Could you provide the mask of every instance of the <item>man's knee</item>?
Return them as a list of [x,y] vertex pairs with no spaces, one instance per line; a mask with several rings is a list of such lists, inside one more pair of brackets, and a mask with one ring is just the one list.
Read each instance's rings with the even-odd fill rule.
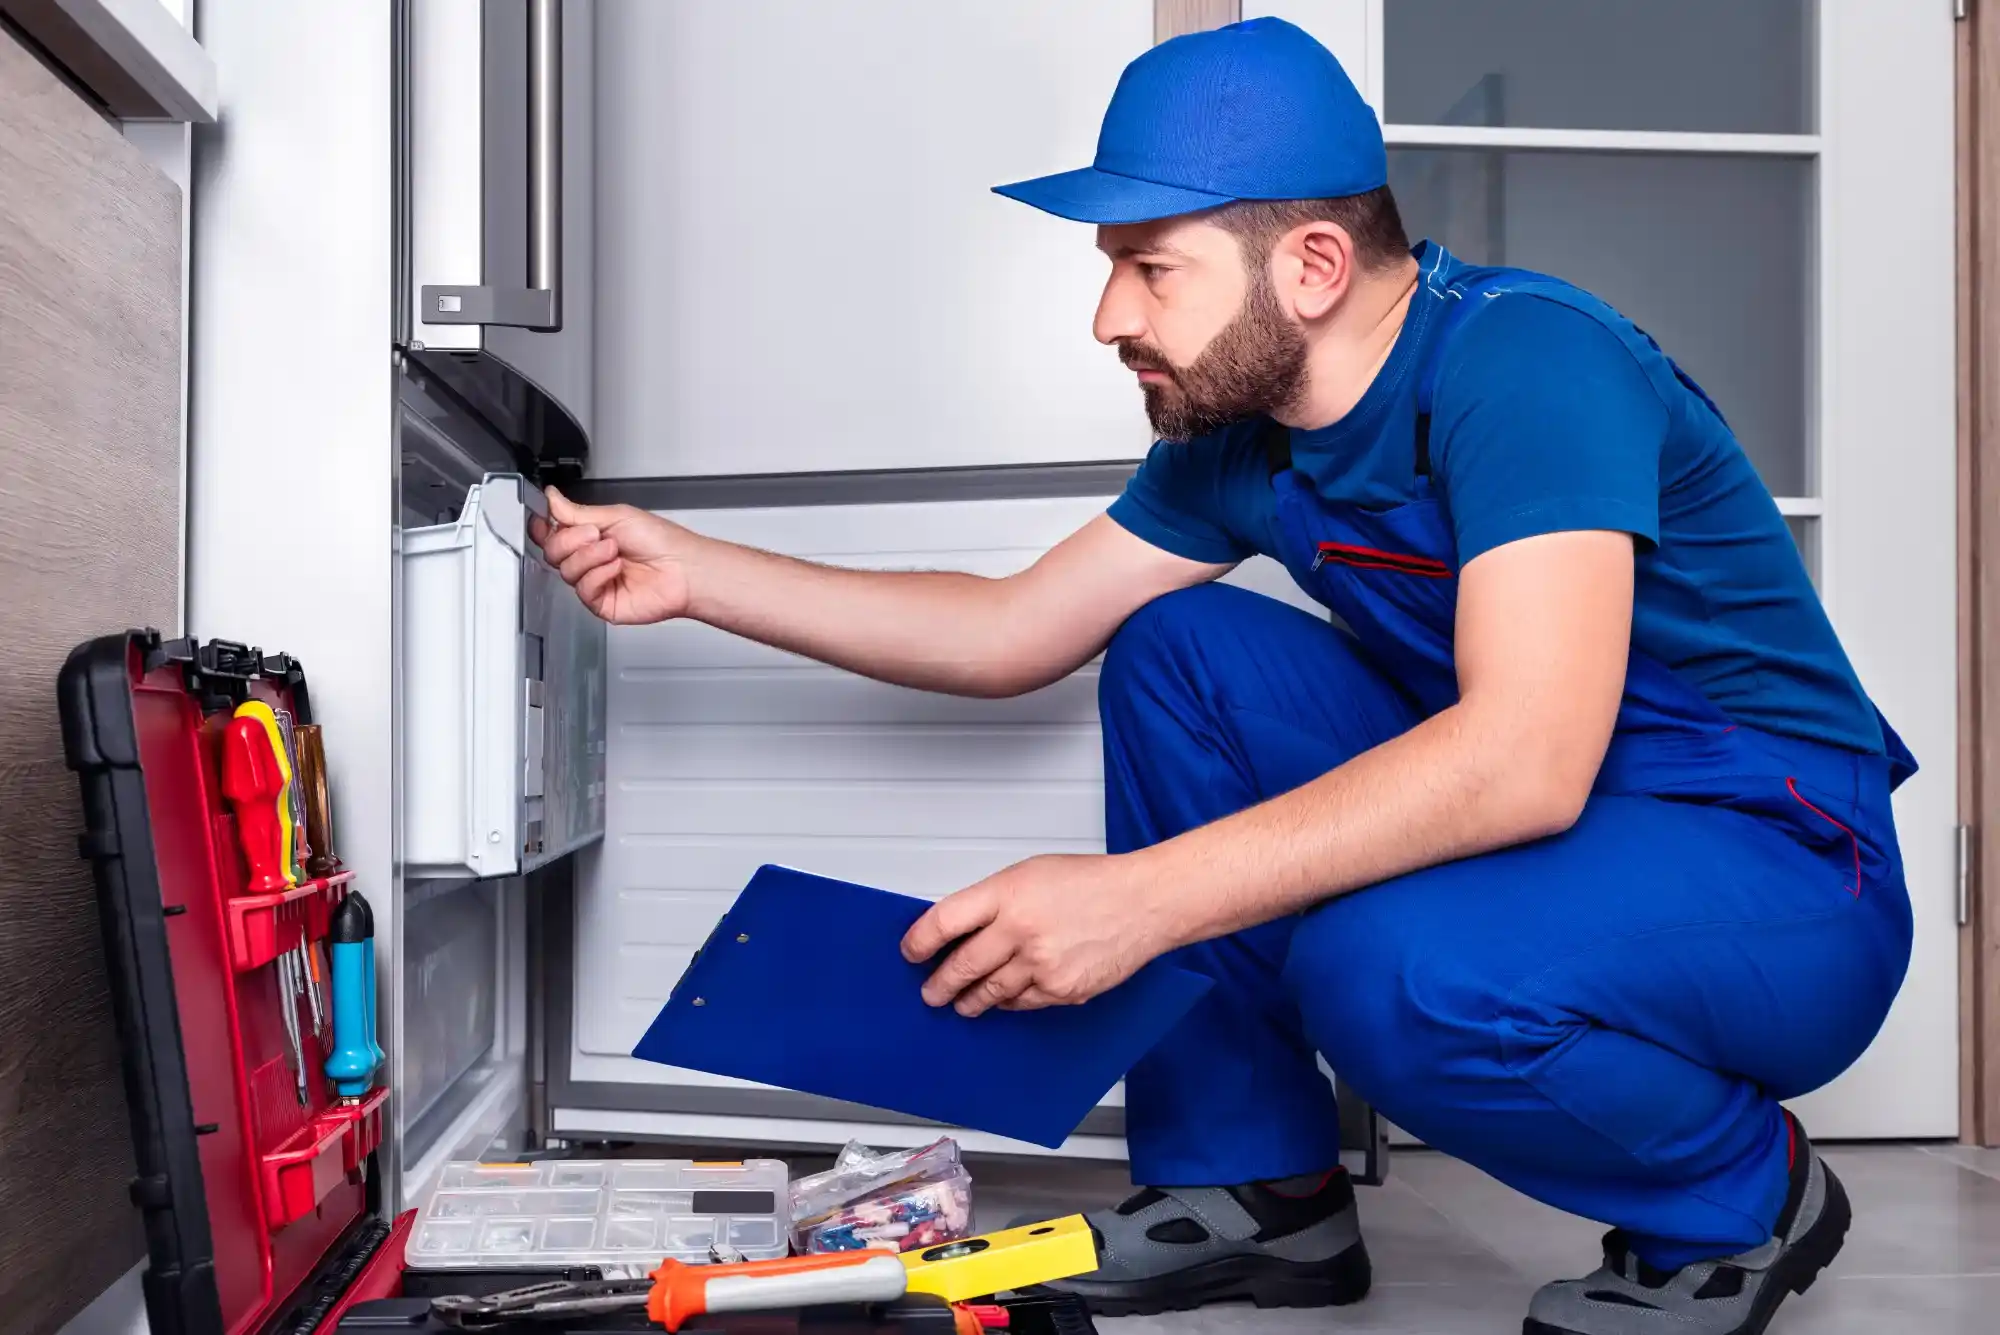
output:
[[1226,585],[1207,583],[1160,595],[1133,612],[1114,634],[1107,647],[1100,675],[1100,691],[1126,689],[1137,676],[1153,677],[1163,664],[1186,660],[1203,631],[1212,632],[1239,611],[1238,598],[1258,596]]
[[1527,1056],[1521,1047],[1561,1043],[1564,1029],[1548,1016],[1522,1014],[1512,998],[1515,989],[1485,966],[1484,958],[1439,950],[1438,943],[1418,941],[1396,923],[1392,905],[1364,902],[1379,890],[1362,891],[1309,913],[1294,931],[1284,969],[1284,983],[1303,1019],[1307,1035],[1343,1080],[1401,1124],[1426,1122],[1425,1113],[1456,1098],[1464,1081],[1497,1075],[1511,1061]]
[[1223,638],[1233,648],[1246,637],[1257,639],[1272,617],[1304,617],[1298,610],[1261,594],[1213,581],[1165,594],[1141,606],[1121,625],[1108,644],[1099,673],[1099,708],[1107,714],[1136,695],[1154,698],[1166,695],[1205,697],[1213,694],[1211,678],[1225,669],[1204,650]]

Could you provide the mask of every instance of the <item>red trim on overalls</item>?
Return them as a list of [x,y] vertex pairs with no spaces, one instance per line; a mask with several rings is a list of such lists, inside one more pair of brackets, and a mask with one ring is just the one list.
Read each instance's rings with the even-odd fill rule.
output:
[[1326,541],[1317,544],[1317,553],[1312,569],[1317,570],[1328,561],[1359,568],[1387,570],[1433,578],[1449,578],[1453,572],[1445,562],[1421,556],[1388,552],[1363,546]]
[[1853,852],[1854,866],[1854,884],[1849,889],[1858,899],[1861,885],[1860,858],[1858,838],[1850,827],[1831,816],[1808,800],[1799,792],[1793,779],[1788,777],[1785,783],[1792,796],[1808,809],[1848,835]]

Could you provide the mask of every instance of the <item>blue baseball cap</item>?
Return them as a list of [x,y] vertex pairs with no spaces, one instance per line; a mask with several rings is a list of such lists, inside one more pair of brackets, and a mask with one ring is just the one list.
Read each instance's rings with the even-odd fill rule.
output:
[[1237,201],[1329,198],[1365,193],[1387,184],[1386,153],[1379,122],[1334,55],[1305,31],[1281,19],[1259,18],[1172,39],[1149,50],[1125,68],[1103,121],[1093,166],[996,188],[996,192],[1067,219],[1098,224],[1136,223],[1189,214]]

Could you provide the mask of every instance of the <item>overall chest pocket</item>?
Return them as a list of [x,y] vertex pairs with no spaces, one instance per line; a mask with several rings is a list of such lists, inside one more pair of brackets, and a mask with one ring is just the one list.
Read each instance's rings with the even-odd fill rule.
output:
[[1311,569],[1316,572],[1329,563],[1365,570],[1379,570],[1433,579],[1446,580],[1452,578],[1455,573],[1446,562],[1430,557],[1358,544],[1327,540],[1316,543]]

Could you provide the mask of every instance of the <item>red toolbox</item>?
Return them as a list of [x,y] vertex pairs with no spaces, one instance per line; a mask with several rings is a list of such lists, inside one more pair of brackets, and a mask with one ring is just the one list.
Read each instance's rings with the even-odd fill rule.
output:
[[298,1335],[325,1326],[354,1300],[397,1292],[408,1220],[383,1220],[373,1158],[385,1125],[383,1072],[356,1097],[339,1099],[323,1071],[333,1031],[328,938],[331,917],[353,888],[353,873],[338,866],[320,805],[321,841],[308,870],[302,846],[281,890],[255,894],[224,772],[225,733],[247,701],[271,707],[245,716],[283,720],[287,731],[270,735],[274,754],[297,761],[291,728],[317,743],[304,672],[295,660],[227,642],[163,641],[156,633],[135,631],[91,641],[72,652],[59,681],[67,764],[79,775],[86,826],[79,849],[93,863],[113,1000],[120,1029],[138,1172],[131,1195],[144,1216],[150,1259],[143,1286],[153,1335]]

